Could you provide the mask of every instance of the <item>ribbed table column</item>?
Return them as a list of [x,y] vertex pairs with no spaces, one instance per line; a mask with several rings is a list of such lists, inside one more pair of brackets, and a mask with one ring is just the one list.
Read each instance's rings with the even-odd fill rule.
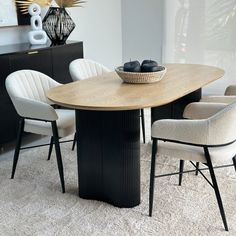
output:
[[140,204],[140,123],[139,110],[125,111],[94,111],[76,110],[77,135],[78,169],[79,195],[81,198],[101,200],[109,203],[115,206],[122,207],[133,207]]

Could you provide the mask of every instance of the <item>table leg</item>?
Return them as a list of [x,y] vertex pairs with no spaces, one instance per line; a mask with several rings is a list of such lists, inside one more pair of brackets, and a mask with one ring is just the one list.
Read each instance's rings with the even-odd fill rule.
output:
[[79,195],[81,198],[101,200],[109,203],[115,206],[122,207],[133,207],[140,204],[140,125],[139,110],[127,111],[95,111],[77,110],[76,113],[77,150],[78,160],[78,171]]

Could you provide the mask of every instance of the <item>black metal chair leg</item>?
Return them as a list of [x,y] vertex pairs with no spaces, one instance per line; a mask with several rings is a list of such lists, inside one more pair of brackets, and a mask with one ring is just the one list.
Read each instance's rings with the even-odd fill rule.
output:
[[235,170],[236,172],[236,156],[234,157],[233,158],[233,162]]
[[196,168],[197,166],[195,173],[196,177],[197,176],[199,171],[198,171],[200,163],[198,162],[196,162]]
[[72,146],[72,150],[73,152],[75,147],[76,141],[76,134],[75,132],[74,137]]
[[211,160],[209,152],[207,147],[204,147],[204,151],[207,162],[207,163],[211,177],[213,186],[215,191],[215,193],[217,200],[220,211],[224,226],[225,230],[228,231],[228,227],[226,218],[222,201],[220,193],[217,182],[215,175],[213,166]]
[[149,214],[150,218],[152,216],[153,202],[154,191],[155,177],[155,164],[156,160],[157,146],[157,139],[153,138],[152,151],[151,167],[150,176],[150,180],[149,197]]
[[48,159],[46,160],[50,160],[51,155],[53,146],[53,135],[50,140],[49,151],[48,155]]
[[60,178],[61,182],[62,192],[65,193],[64,175],[63,170],[63,166],[61,154],[59,140],[58,131],[56,121],[53,121],[52,124],[53,137],[55,145],[56,156],[57,158],[57,162],[59,173]]
[[181,186],[183,173],[182,174],[184,167],[184,160],[180,160],[179,171],[180,172],[179,175],[179,186]]
[[15,150],[13,161],[12,173],[11,174],[11,179],[15,178],[14,177],[15,172],[19,156],[21,144],[23,131],[24,131],[24,125],[25,123],[24,118],[20,118],[19,122],[19,126],[18,130],[17,139]]
[[141,109],[141,117],[142,129],[143,139],[143,143],[147,142],[145,140],[145,120],[144,113],[144,109]]

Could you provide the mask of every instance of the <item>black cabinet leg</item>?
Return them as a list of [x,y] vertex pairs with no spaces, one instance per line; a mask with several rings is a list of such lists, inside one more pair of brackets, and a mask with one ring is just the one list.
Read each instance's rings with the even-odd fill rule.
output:
[[52,123],[53,139],[55,144],[55,148],[56,154],[57,162],[59,173],[60,178],[61,182],[62,192],[65,193],[64,175],[63,170],[63,165],[62,160],[60,147],[59,140],[58,131],[56,121],[53,121]]
[[150,176],[150,180],[149,197],[149,214],[150,218],[152,216],[153,202],[154,191],[155,177],[155,164],[156,160],[157,146],[157,139],[153,138],[152,151],[151,168]]
[[75,147],[77,136],[75,135],[77,135],[75,132],[74,137],[72,146],[72,150],[73,152]]
[[143,142],[144,144],[146,142],[145,137],[145,122],[144,109],[141,109],[141,118],[142,128]]
[[179,169],[179,186],[181,186],[183,173],[182,174],[184,167],[184,160],[180,160]]
[[51,155],[53,146],[53,135],[50,140],[49,150],[48,155],[48,159],[46,160],[50,160]]
[[225,230],[228,231],[228,227],[226,218],[222,201],[220,193],[217,182],[215,175],[213,166],[211,160],[209,152],[207,146],[206,148],[205,146],[204,151],[208,166],[212,181],[212,184],[215,191],[215,193],[217,200],[220,211],[220,212],[224,226]]
[[19,122],[19,126],[18,130],[17,139],[15,150],[13,161],[13,165],[12,170],[11,179],[15,178],[14,177],[15,172],[19,156],[21,144],[23,131],[24,131],[24,125],[25,123],[24,118],[20,118]]

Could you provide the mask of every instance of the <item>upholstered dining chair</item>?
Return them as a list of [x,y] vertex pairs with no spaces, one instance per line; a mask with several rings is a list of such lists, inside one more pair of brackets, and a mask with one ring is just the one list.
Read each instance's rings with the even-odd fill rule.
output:
[[[208,118],[193,120],[172,120],[166,119],[157,121],[153,123],[151,132],[153,140],[152,149],[151,169],[150,178],[149,207],[149,216],[152,216],[154,188],[154,183],[155,177],[160,177],[166,175],[155,176],[155,170],[156,154],[178,159],[182,161],[182,167],[184,164],[184,160],[189,160],[196,169],[194,162],[200,162],[208,167],[212,181],[207,179],[200,169],[197,169],[214,189],[224,226],[225,230],[228,231],[228,227],[222,201],[216,178],[214,171],[213,164],[229,161],[233,163],[236,171],[236,156],[235,158],[236,150],[236,126],[235,122],[236,118],[236,103],[235,103],[219,108],[215,108],[216,113]],[[179,175],[179,183],[181,184],[183,169],[184,168],[180,168]]]
[[[225,105],[221,105],[218,103],[229,104],[235,102],[236,102],[236,85],[229,85],[225,90],[224,95],[215,95],[205,96],[198,102],[200,103],[192,103],[187,106],[183,115],[183,118],[190,119],[200,119],[207,118],[213,114],[217,111],[221,110]],[[196,164],[198,168],[199,167],[199,163],[197,162]],[[198,175],[198,171],[196,168],[196,175]],[[213,103],[210,105],[206,105],[208,104],[206,103]],[[213,106],[212,104],[216,103]]]
[[22,135],[24,131],[26,132],[43,135],[47,135],[53,137],[53,141],[55,145],[56,156],[62,190],[63,194],[65,190],[63,166],[59,141],[59,138],[67,136],[75,132],[75,116],[73,110],[61,109],[54,109],[51,105],[53,104],[47,98],[46,94],[49,89],[60,85],[60,84],[44,74],[33,70],[22,70],[11,73],[6,80],[6,89],[20,118],[19,123],[19,128],[13,162],[11,178],[14,178],[16,168],[19,156],[21,145]]
[[218,112],[225,108],[229,104],[225,103],[220,103],[196,102],[192,102],[185,107],[183,114],[183,118],[186,119],[199,120],[208,118],[214,115]]
[[[92,60],[86,59],[77,59],[73,61],[72,61],[69,66],[70,75],[71,75],[73,81],[83,80],[94,76],[98,76],[103,74],[106,73],[111,72],[110,70],[103,65],[99,63]],[[144,111],[145,110],[141,109],[141,121],[142,127],[143,141],[145,144],[145,122]],[[74,149],[75,143],[74,141],[73,145],[72,150]]]
[[206,102],[221,103],[225,103],[229,104],[235,102],[236,102],[236,85],[231,85],[226,88],[224,95],[217,95],[203,96],[200,102]]
[[[218,112],[224,108],[228,105],[227,103],[223,103],[205,102],[195,102],[188,104],[185,108],[183,114],[183,118],[188,119],[193,119],[191,120],[198,119],[205,119],[210,117]],[[199,162],[196,162],[196,168],[195,175],[198,175],[199,171],[198,171],[200,164]],[[180,160],[180,170],[184,171],[183,170],[182,160]],[[181,181],[180,184],[178,185],[181,185]]]

